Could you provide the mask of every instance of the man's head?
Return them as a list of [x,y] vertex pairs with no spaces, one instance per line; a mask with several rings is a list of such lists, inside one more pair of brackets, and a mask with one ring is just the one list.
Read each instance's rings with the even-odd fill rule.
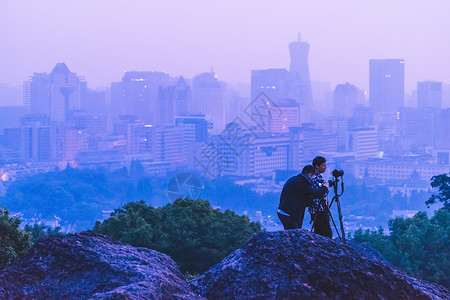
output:
[[318,156],[314,158],[312,164],[315,169],[315,173],[320,174],[325,172],[326,170],[326,160],[325,158],[321,156]]
[[315,168],[311,165],[307,165],[303,168],[302,173],[302,174],[306,176],[311,179],[314,175],[316,171],[315,172]]

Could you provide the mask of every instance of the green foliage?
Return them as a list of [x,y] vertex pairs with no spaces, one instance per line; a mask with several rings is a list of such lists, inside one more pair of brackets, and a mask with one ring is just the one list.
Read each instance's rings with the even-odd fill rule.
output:
[[0,208],[0,268],[1,268],[10,263],[15,259],[26,252],[30,248],[32,244],[31,239],[29,233],[19,229],[20,221],[18,218],[10,216],[9,211],[1,207]]
[[442,175],[437,175],[432,177],[431,180],[431,186],[434,188],[438,188],[439,191],[438,194],[433,194],[430,198],[426,203],[429,206],[436,203],[441,202],[447,210],[450,210],[450,177],[446,174],[440,174]]
[[170,255],[177,263],[183,272],[196,273],[202,273],[215,264],[219,262],[233,251],[243,245],[253,233],[261,231],[259,223],[250,222],[247,216],[239,216],[228,210],[223,213],[216,209],[212,209],[208,201],[203,200],[179,199],[160,208],[148,207],[144,201],[125,204],[121,209],[115,210],[111,217],[102,223],[97,222],[94,228],[95,232],[101,233],[137,247],[147,247]]
[[58,231],[62,228],[58,227],[54,228],[54,229],[48,226],[35,224],[33,226],[29,225],[25,226],[24,230],[30,234],[32,239],[33,244],[37,242],[43,238],[47,236],[58,234],[64,234]]
[[384,236],[382,232],[378,231],[367,231],[363,233],[359,230],[355,232],[354,241],[368,244],[379,251],[393,264],[401,268],[412,276],[439,283],[448,287],[450,286],[450,253],[450,212],[444,208],[435,212],[434,216],[429,220],[425,212],[420,212],[412,218],[397,218],[389,221],[390,236]]
[[8,189],[6,194],[0,202],[11,210],[21,212],[24,218],[52,219],[56,216],[61,218],[61,225],[76,224],[78,230],[92,228],[95,220],[102,217],[102,210],[109,210],[131,201],[148,200],[152,197],[152,183],[148,177],[131,177],[122,172],[114,174],[93,170],[84,170],[74,169],[69,166],[63,171],[50,172],[19,179],[12,183]]

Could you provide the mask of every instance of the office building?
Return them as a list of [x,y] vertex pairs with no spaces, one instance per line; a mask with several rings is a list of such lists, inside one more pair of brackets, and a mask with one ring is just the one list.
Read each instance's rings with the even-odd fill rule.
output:
[[360,128],[351,130],[348,132],[347,143],[347,151],[354,153],[356,158],[359,159],[376,158],[378,154],[378,133],[376,128],[372,128]]
[[167,125],[174,125],[174,117],[176,116],[188,114],[192,109],[192,94],[191,89],[184,78],[180,77],[175,84],[172,84],[166,87],[160,87],[159,96],[158,98],[160,110],[160,123]]
[[128,125],[128,132],[127,136],[128,150],[128,154],[150,154],[153,160],[159,162],[165,161],[170,163],[173,166],[182,166],[186,165],[186,160],[185,151],[186,147],[184,141],[184,127],[161,125],[154,126],[145,124],[141,122],[142,123],[132,123]]
[[226,87],[224,82],[219,81],[218,76],[212,72],[200,74],[194,77],[193,82],[192,99],[193,97],[193,113],[205,114],[206,118],[213,124],[212,132],[218,134],[225,128],[225,97]]
[[427,108],[429,107],[434,108],[438,108],[438,109],[442,108],[442,82],[425,81],[423,82],[417,82],[417,107],[422,108]]
[[[205,156],[201,153],[195,158],[202,162],[196,166],[199,171],[211,176],[225,175],[246,176],[259,176],[270,175],[275,170],[284,170],[288,169],[290,140],[289,136],[285,135],[275,135],[268,133],[262,133],[245,147],[242,147],[240,153],[234,150],[239,147],[238,142],[232,143],[225,141],[218,136],[212,136],[211,139],[214,149],[219,155],[214,157],[215,161],[212,165],[210,161],[212,158]],[[205,166],[211,169],[204,169]]]
[[291,99],[280,99],[277,104],[277,105],[281,113],[276,113],[272,114],[268,121],[268,128],[267,128],[269,132],[278,133],[288,133],[290,127],[296,127],[300,126],[300,106],[295,100]]
[[81,106],[82,98],[86,96],[86,91],[87,85],[83,78],[70,71],[65,63],[57,63],[50,74],[44,73],[35,73],[28,82],[24,82],[24,104],[28,106],[28,110],[31,114],[44,115],[49,116],[51,121],[62,122],[69,118],[72,111],[80,110]]
[[370,108],[376,113],[395,112],[400,108],[404,106],[404,71],[405,61],[402,59],[371,59],[369,66],[369,100]]
[[369,127],[374,125],[374,114],[372,110],[370,108],[366,107],[362,104],[358,104],[353,108],[352,117],[349,121],[349,128],[352,129],[356,128]]
[[168,74],[163,72],[140,72],[132,71],[125,73],[120,83],[113,83],[111,86],[111,109],[114,116],[123,115],[133,115],[147,124],[157,125],[162,123],[160,111],[162,110],[159,99],[160,95],[160,88],[168,85],[170,78]]
[[428,161],[423,161],[415,157],[401,157],[403,158],[389,159],[378,159],[358,160],[354,162],[353,166],[354,170],[354,174],[356,178],[363,178],[368,175],[370,177],[380,179],[381,183],[390,180],[397,180],[420,179],[429,182],[432,176],[439,174],[447,173],[449,169],[450,165],[439,163],[432,163]]
[[399,126],[398,124],[399,132],[403,141],[403,145],[406,150],[411,150],[411,146],[434,146],[438,143],[443,132],[441,128],[441,110],[428,107],[424,108],[404,108],[399,111],[398,118]]
[[358,89],[353,85],[348,83],[337,85],[334,91],[333,104],[333,109],[334,115],[341,117],[348,118],[352,117],[352,109],[356,106],[358,99]]

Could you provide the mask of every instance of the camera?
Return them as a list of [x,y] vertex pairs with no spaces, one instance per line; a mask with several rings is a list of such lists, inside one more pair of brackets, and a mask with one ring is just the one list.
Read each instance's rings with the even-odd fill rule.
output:
[[342,170],[338,170],[336,169],[332,171],[333,178],[334,177],[339,177],[344,175],[344,171]]
[[336,184],[339,180],[337,178],[342,176],[344,175],[344,171],[342,170],[338,170],[336,169],[332,171],[332,175],[334,178],[333,180],[329,180],[328,183],[330,188],[336,185]]

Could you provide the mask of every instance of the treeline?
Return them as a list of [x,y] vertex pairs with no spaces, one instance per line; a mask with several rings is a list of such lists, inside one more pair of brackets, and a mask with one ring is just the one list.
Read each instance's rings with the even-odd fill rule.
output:
[[152,185],[150,177],[129,175],[125,169],[113,173],[97,170],[82,170],[74,169],[68,166],[65,170],[45,173],[18,179],[11,183],[4,197],[0,198],[0,204],[13,212],[20,212],[23,219],[32,219],[36,220],[61,218],[61,225],[77,224],[76,231],[91,229],[97,219],[102,218],[102,211],[115,209],[131,201],[148,200],[152,199]]
[[354,235],[353,240],[370,246],[378,250],[390,262],[395,266],[405,271],[412,276],[441,284],[450,288],[450,213],[447,209],[443,208],[435,212],[433,217],[429,219],[425,212],[420,212],[412,218],[398,218],[389,221],[389,225],[390,235],[385,235],[382,228],[375,231],[368,231],[357,230]]

